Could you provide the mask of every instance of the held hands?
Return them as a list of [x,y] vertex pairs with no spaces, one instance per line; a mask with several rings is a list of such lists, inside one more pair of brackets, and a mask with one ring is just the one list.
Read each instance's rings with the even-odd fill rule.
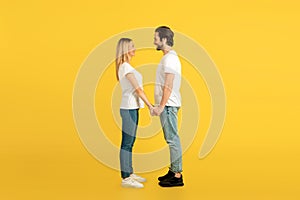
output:
[[152,104],[150,107],[149,105],[149,109],[151,116],[158,116],[163,112],[164,108],[165,107],[159,106],[154,107]]
[[163,112],[164,108],[165,107],[159,106],[156,107],[155,106],[153,110],[154,116],[161,116],[159,115]]

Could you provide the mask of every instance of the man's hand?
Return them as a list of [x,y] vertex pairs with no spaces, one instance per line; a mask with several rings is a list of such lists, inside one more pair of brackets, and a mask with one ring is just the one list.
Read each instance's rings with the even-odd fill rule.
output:
[[158,107],[155,107],[153,111],[156,116],[159,116],[163,111],[172,92],[173,86],[173,82],[175,75],[171,73],[165,73],[165,81],[163,89],[163,93],[162,98]]
[[153,112],[154,115],[156,116],[160,116],[161,112],[162,113],[164,109],[164,107],[160,106],[156,107],[154,107]]

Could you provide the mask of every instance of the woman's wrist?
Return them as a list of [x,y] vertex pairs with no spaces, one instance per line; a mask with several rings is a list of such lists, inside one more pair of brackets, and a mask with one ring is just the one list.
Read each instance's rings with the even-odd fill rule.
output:
[[154,106],[150,104],[148,105],[147,105],[149,109],[152,109],[153,107]]

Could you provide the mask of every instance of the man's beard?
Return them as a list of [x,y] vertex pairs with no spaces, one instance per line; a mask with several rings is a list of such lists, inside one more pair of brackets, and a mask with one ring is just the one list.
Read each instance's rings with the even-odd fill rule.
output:
[[163,45],[158,46],[160,45],[158,45],[156,49],[158,51],[163,50]]

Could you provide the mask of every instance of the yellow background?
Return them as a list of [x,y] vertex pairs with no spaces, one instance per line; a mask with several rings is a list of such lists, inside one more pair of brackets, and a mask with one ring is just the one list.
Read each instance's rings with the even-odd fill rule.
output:
[[[0,199],[299,199],[300,158],[299,135],[300,93],[299,88],[300,2],[295,0],[209,1],[136,1],[53,1],[7,1],[0,4],[0,81],[1,85],[0,168]],[[155,27],[159,25],[166,25],[193,38],[206,49],[218,67],[224,82],[227,98],[227,116],[221,137],[211,154],[201,161],[197,158],[206,128],[196,138],[193,144],[184,155],[184,180],[186,185],[182,188],[160,188],[157,184],[156,177],[166,172],[166,168],[142,175],[149,179],[143,190],[124,189],[120,187],[120,177],[119,172],[104,166],[90,155],[81,143],[74,125],[72,113],[72,94],[74,81],[81,64],[91,51],[100,43],[111,36],[130,29],[142,27]]]

